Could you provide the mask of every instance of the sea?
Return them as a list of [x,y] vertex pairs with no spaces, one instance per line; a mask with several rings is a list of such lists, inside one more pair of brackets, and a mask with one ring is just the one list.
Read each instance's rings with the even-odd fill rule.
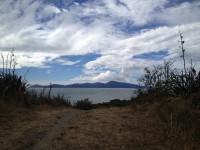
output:
[[[88,99],[94,103],[94,104],[97,103],[109,102],[111,100],[115,99],[126,100],[130,100],[132,96],[133,97],[135,96],[134,93],[135,88],[52,88],[51,95],[57,95],[59,94],[64,95],[65,98],[69,99],[72,103],[77,101],[80,100]],[[44,89],[40,88],[34,88],[34,90],[38,93],[39,93]],[[49,89],[45,89],[46,94],[47,93]]]

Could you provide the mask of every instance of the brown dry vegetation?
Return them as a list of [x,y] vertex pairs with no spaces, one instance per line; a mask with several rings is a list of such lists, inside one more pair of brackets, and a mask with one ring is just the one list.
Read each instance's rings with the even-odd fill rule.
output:
[[61,135],[62,138],[54,143],[52,143],[52,149],[95,149],[114,150],[121,149],[119,150],[136,149],[150,149],[161,148],[162,138],[162,130],[163,126],[162,124],[155,115],[153,111],[151,110],[145,112],[136,110],[131,107],[116,108],[104,108],[87,111],[72,120],[71,120],[69,124],[65,126],[65,129]]
[[[70,109],[71,105],[70,101],[65,99],[62,95],[52,96],[51,93],[52,85],[50,84],[49,92],[46,94],[44,91],[39,94],[33,91],[27,91],[28,84],[22,77],[15,74],[15,68],[16,62],[13,50],[8,54],[6,60],[2,54],[3,68],[0,74],[0,110],[0,150],[61,150],[65,149],[70,150],[75,150],[79,149],[84,150],[97,149],[110,150],[153,149],[194,150],[199,149],[200,143],[200,72],[196,71],[191,61],[191,68],[186,68],[185,61],[185,54],[184,43],[182,33],[180,33],[180,39],[184,70],[178,71],[172,67],[174,61],[164,61],[163,65],[154,66],[153,69],[145,68],[145,74],[140,80],[142,86],[136,93],[139,95],[131,101],[123,101],[115,100],[108,103],[93,105],[88,99],[75,103],[76,108],[87,110],[85,111]],[[6,67],[9,61],[10,68]],[[93,108],[99,108],[91,110]]]
[[0,103],[0,150],[8,149],[11,150],[21,150],[30,149],[42,139],[45,138],[46,134],[56,125],[58,124],[63,115],[64,114],[71,111],[71,109],[67,109],[63,107],[56,108],[52,108],[48,106],[42,106],[30,109],[27,109],[22,107],[18,107],[8,104],[10,105]]
[[[71,150],[78,150],[76,149],[86,150],[90,149],[116,150],[161,149],[173,149],[177,150],[182,149],[198,149],[200,145],[197,139],[200,136],[195,137],[197,127],[191,126],[192,122],[188,122],[184,123],[183,121],[174,123],[172,127],[170,125],[170,116],[168,112],[171,107],[176,107],[177,113],[182,112],[184,117],[195,116],[195,120],[199,116],[199,112],[193,112],[187,111],[188,115],[184,112],[186,108],[182,109],[182,101],[176,99],[168,104],[168,102],[164,104],[156,102],[150,105],[144,104],[137,104],[126,107],[114,107],[102,108],[84,111],[66,108],[62,107],[52,108],[48,106],[44,106],[28,109],[14,106],[0,105],[1,109],[0,116],[0,150],[10,149],[12,150],[16,149],[23,150],[27,149],[38,150],[42,149],[45,150],[60,150],[64,149]],[[185,125],[189,124],[189,128]]]
[[[163,125],[155,115],[154,108],[150,109],[147,111],[139,106],[136,108],[131,107],[115,108],[116,107],[96,109],[88,111],[81,111],[81,113],[68,122],[63,122],[61,129],[55,128],[63,120],[62,114],[67,111],[76,111],[74,110],[57,109],[41,108],[36,111],[32,111],[20,108],[8,113],[7,116],[1,116],[1,136],[0,140],[1,144],[1,149],[75,149],[150,149],[161,148],[162,146]],[[52,128],[55,134],[51,135]]]

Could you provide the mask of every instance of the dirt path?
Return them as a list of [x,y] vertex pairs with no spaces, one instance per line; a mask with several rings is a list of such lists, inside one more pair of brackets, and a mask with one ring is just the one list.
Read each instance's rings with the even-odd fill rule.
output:
[[49,149],[50,142],[51,144],[53,140],[61,138],[60,135],[62,135],[62,131],[70,119],[71,119],[77,116],[81,111],[79,110],[72,110],[70,111],[65,112],[60,116],[58,117],[59,121],[56,122],[56,126],[55,124],[43,137],[42,135],[42,139],[38,139],[37,143],[34,145],[30,145],[32,146],[28,148],[31,150],[45,150]]
[[104,108],[94,109],[89,111],[85,111],[76,117],[73,117],[68,124],[67,123],[62,132],[62,137],[60,134],[60,139],[54,139],[50,144],[49,150],[64,150],[62,149],[71,150],[123,150],[154,149],[165,149],[160,144],[163,136],[162,125],[159,121],[155,116],[155,112],[151,109],[143,111],[141,110],[137,110],[131,107],[119,107],[121,108],[114,107],[109,108]]
[[[173,137],[169,135],[171,128],[164,122],[160,118],[157,114],[158,112],[158,108],[156,104],[147,108],[142,105],[138,105],[129,107],[108,107],[90,110],[88,111],[83,111],[72,109],[61,108],[57,109],[44,108],[33,110],[18,108],[10,108],[2,113],[0,110],[0,150],[74,150],[128,150],[135,150],[142,149],[146,150],[157,149],[173,149],[175,144],[177,149],[184,149],[179,147],[186,141],[179,141],[181,144],[174,143],[173,139],[179,136]],[[199,147],[198,143],[194,143],[195,147]],[[188,149],[192,149],[192,146]]]
[[148,110],[143,111],[138,108],[128,107],[117,108],[117,107],[93,109],[94,110],[84,111],[73,109],[60,108],[58,109],[52,109],[43,107],[35,110],[17,108],[11,109],[5,113],[0,113],[0,150],[61,150],[65,149],[70,150],[91,150],[96,149],[115,150],[138,149],[164,149],[165,145],[160,145],[163,134],[162,124],[160,124],[158,119],[155,114],[156,112],[153,108]]

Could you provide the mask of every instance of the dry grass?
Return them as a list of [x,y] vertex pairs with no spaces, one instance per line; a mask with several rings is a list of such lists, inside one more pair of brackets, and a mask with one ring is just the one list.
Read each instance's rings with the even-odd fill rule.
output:
[[13,150],[18,150],[29,149],[41,139],[45,136],[45,135],[59,120],[59,116],[61,116],[63,112],[69,111],[65,109],[67,108],[51,108],[47,106],[42,106],[35,108],[29,109],[8,105],[10,106],[0,103],[0,149],[2,150],[6,149]]
[[159,119],[155,117],[154,112],[150,110],[145,112],[138,111],[130,107],[125,107],[121,108],[104,108],[87,111],[81,114],[77,117],[70,121],[70,123],[66,125],[62,133],[60,133],[60,136],[55,138],[50,147],[50,149],[81,149],[85,150],[92,149],[116,150],[139,149],[161,149],[162,137],[163,130],[162,129],[162,123],[159,123]]
[[[119,150],[162,149],[176,149],[174,150],[183,149],[197,149],[200,145],[197,141],[193,141],[194,132],[190,130],[186,131],[185,132],[181,126],[174,126],[171,130],[169,121],[163,121],[168,113],[164,111],[166,108],[161,107],[159,103],[155,103],[149,106],[144,104],[126,107],[118,107],[102,108],[84,111],[62,108],[52,108],[45,106],[38,107],[34,109],[27,109],[19,107],[10,106],[0,105],[0,150],[10,149],[12,150],[16,149],[23,150],[30,149],[35,150],[40,149],[57,150],[61,150],[65,149],[70,150],[96,150],[100,149],[107,150]],[[80,113],[74,113],[71,120],[66,120],[66,114],[70,115],[70,112],[78,112]],[[161,116],[157,114],[161,112]],[[165,104],[164,107],[168,107]]]
[[[149,149],[160,148],[162,132],[162,125],[154,115],[154,111],[150,110],[143,112],[131,107],[116,108],[104,108],[85,111],[81,111],[78,116],[69,121],[63,125],[61,130],[57,130],[57,132],[48,144],[46,148],[54,150],[59,149],[106,149]],[[13,150],[16,149],[33,149],[40,141],[44,139],[51,130],[53,128],[62,120],[62,114],[70,110],[62,109],[53,109],[45,106],[30,110],[21,107],[17,108],[11,106],[5,110],[1,109],[3,113],[0,114],[0,150],[9,149]],[[6,107],[8,106],[1,106],[1,108]]]
[[157,112],[159,117],[162,122],[163,120],[165,126],[164,131],[165,129],[164,136],[165,142],[164,142],[168,150],[169,149],[178,150],[182,149],[186,150],[195,149],[193,150],[199,149],[200,145],[200,128],[199,130],[200,124],[200,111],[198,110],[191,109],[191,102],[189,101],[184,101],[179,98],[174,98],[172,101],[168,102],[157,103]]

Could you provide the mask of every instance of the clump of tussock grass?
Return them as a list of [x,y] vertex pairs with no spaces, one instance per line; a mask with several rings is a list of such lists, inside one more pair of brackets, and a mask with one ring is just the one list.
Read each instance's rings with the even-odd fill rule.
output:
[[50,87],[48,92],[45,92],[46,89],[45,88],[39,93],[38,94],[35,90],[31,90],[27,92],[25,96],[26,98],[26,103],[27,101],[29,106],[36,105],[41,105],[58,106],[62,106],[71,107],[71,103],[70,99],[63,97],[65,96],[60,94],[56,95],[52,95],[51,93],[52,87]]
[[24,78],[22,76],[18,76],[15,71],[16,70],[16,66],[17,64],[16,59],[14,53],[14,48],[11,52],[6,55],[6,60],[3,54],[1,54],[2,66],[2,68],[0,74],[0,95],[1,99],[9,101],[10,100],[12,100],[18,97],[19,93],[24,94],[27,90],[29,85],[25,79],[25,75]]

